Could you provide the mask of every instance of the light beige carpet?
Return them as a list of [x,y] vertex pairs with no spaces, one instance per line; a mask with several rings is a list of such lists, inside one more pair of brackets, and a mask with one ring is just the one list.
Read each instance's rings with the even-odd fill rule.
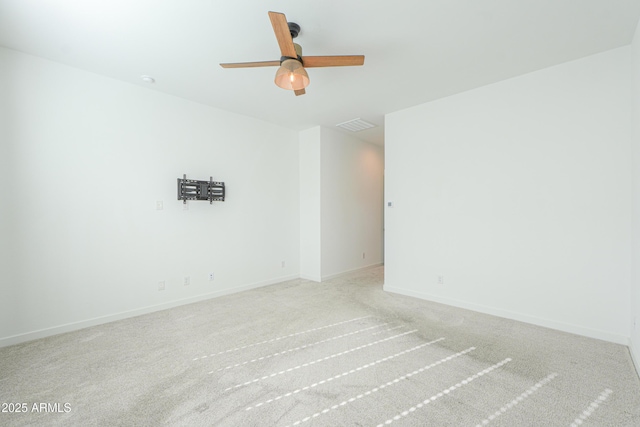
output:
[[626,347],[384,292],[382,267],[321,283],[297,280],[0,349],[0,410],[0,425],[121,426],[442,426],[640,426],[640,383]]

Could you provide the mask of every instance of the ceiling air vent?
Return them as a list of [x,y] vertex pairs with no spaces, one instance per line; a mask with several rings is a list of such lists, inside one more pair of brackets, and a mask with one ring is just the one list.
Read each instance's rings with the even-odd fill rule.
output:
[[357,132],[377,126],[373,124],[359,118],[351,120],[335,125],[337,127],[353,132]]

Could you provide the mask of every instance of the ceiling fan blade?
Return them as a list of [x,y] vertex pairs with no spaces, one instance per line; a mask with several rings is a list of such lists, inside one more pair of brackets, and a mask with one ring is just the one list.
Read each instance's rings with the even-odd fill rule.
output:
[[295,95],[297,96],[304,95],[306,92],[304,88],[303,89],[297,90],[294,91]]
[[344,55],[342,56],[303,56],[302,59],[303,66],[306,68],[311,67],[322,67],[345,66],[360,66],[364,64],[364,55]]
[[297,54],[293,42],[286,18],[284,14],[275,12],[268,12],[270,20],[280,48],[281,55],[293,58],[297,58]]
[[221,63],[220,66],[224,68],[242,68],[261,67],[276,66],[280,66],[280,60],[274,61],[267,61],[255,62],[233,63]]

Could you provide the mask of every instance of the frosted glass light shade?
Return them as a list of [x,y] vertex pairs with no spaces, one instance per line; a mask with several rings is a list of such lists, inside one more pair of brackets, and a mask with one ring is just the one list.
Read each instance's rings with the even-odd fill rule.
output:
[[276,85],[287,90],[298,90],[306,88],[310,82],[307,72],[299,61],[292,59],[288,59],[282,62],[276,73],[275,80]]

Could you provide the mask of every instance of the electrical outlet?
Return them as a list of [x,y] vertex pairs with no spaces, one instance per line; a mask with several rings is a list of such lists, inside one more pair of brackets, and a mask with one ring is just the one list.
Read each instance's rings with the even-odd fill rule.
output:
[[444,276],[442,275],[438,275],[437,278],[437,284],[439,285],[443,285],[444,283]]
[[366,255],[364,251],[362,254],[362,259],[366,259],[365,258]]
[[285,261],[281,261],[281,268],[285,268],[286,267],[286,263]]
[[163,201],[156,201],[156,210],[163,210]]
[[190,285],[190,277],[185,275],[183,283],[185,287],[186,286]]
[[214,279],[214,273],[212,272],[210,272],[208,276],[209,280],[209,281],[213,281]]
[[158,290],[161,291],[165,290],[165,281],[159,281],[158,284]]

